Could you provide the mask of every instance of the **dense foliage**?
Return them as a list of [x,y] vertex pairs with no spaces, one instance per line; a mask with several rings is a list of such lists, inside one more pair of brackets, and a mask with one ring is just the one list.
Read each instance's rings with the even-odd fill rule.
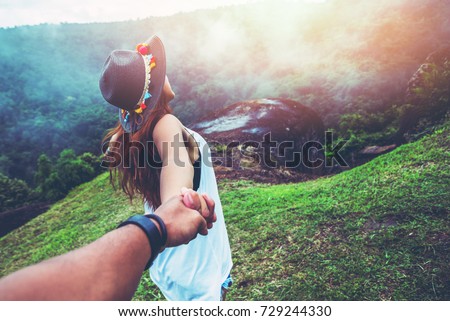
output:
[[[320,5],[289,2],[272,2],[207,10],[164,17],[117,23],[67,24],[0,29],[0,149],[0,171],[9,177],[23,179],[34,188],[34,178],[38,157],[43,153],[55,159],[63,149],[70,148],[78,154],[88,152],[98,155],[100,151],[100,140],[105,130],[114,124],[118,110],[107,106],[99,92],[97,82],[102,65],[109,52],[114,49],[133,49],[135,45],[155,33],[161,36],[165,44],[168,58],[168,74],[178,96],[173,104],[175,112],[187,124],[215,109],[246,99],[269,97],[278,97],[294,99],[317,110],[328,127],[337,127],[341,114],[360,114],[364,119],[366,114],[383,113],[394,104],[401,105],[408,80],[428,54],[450,39],[448,20],[450,8],[447,2],[435,0],[413,1],[378,1],[334,0]],[[375,132],[380,126],[368,129]]]
[[34,179],[35,188],[30,188],[28,184],[24,181],[19,179],[11,179],[0,173],[0,212],[31,203],[36,202],[56,201],[62,198],[73,188],[84,182],[91,180],[101,172],[100,161],[99,157],[87,152],[77,156],[72,149],[64,149],[57,158],[53,161],[45,154],[40,155],[37,162],[37,168]]
[[15,179],[11,179],[0,173],[0,212],[18,207],[24,204],[29,201],[31,195],[31,191],[27,184],[23,180]]
[[75,152],[71,149],[65,149],[60,154],[54,165],[44,153],[39,157],[36,175],[35,174],[36,191],[40,198],[46,200],[57,200],[63,197],[74,187],[93,178],[99,174],[101,170],[100,163],[100,158],[90,153],[83,153],[82,155],[76,156]]
[[[340,136],[349,139],[343,152],[347,154],[356,153],[368,145],[401,144],[407,141],[415,140],[433,131],[435,127],[444,122],[450,115],[450,46],[433,53],[415,74],[408,85],[404,102],[400,105],[394,105],[382,111],[372,111],[367,102],[359,102],[359,108],[354,112],[341,115],[338,130]],[[439,63],[433,60],[440,60]]]

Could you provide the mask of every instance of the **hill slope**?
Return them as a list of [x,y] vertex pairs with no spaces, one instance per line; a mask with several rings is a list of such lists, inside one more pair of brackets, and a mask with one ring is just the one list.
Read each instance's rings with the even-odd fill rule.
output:
[[[233,272],[235,283],[229,297],[234,300],[450,300],[448,253],[449,248],[450,176],[450,123],[445,127],[417,142],[403,146],[362,166],[329,178],[297,184],[269,186],[244,182],[221,182],[221,191],[235,264]],[[104,174],[72,191],[65,199],[57,203],[47,212],[15,231],[0,239],[0,275],[4,275],[24,266],[88,243],[114,227],[132,213],[141,212],[140,204],[130,205],[126,198],[115,192],[108,186],[108,176]],[[163,299],[145,273],[135,298],[139,300]]]

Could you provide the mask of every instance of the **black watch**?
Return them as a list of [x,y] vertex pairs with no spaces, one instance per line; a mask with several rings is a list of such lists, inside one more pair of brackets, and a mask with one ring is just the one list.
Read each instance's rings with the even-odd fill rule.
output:
[[[163,247],[165,247],[167,240],[167,233],[166,228],[164,223],[160,217],[154,214],[150,214],[146,215],[135,215],[130,217],[119,225],[118,228],[131,224],[135,225],[142,229],[145,233],[148,239],[151,249],[151,256],[148,262],[145,267],[145,271],[146,270],[151,267],[152,264]],[[151,218],[156,220],[160,226],[161,234],[156,225],[151,219]]]

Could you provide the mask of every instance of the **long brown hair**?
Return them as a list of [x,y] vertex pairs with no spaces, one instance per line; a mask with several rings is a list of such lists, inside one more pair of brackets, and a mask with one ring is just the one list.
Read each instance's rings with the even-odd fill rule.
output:
[[128,195],[131,201],[136,194],[139,194],[155,209],[161,205],[160,184],[161,160],[156,147],[153,141],[153,131],[157,123],[164,115],[173,113],[167,101],[168,99],[163,91],[156,105],[152,110],[145,124],[136,132],[132,134],[125,133],[120,122],[106,134],[102,141],[103,145],[111,140],[112,136],[116,135],[114,144],[110,144],[112,148],[115,162],[108,162],[108,167],[110,171],[110,182],[114,187],[117,178],[119,184],[126,195]]

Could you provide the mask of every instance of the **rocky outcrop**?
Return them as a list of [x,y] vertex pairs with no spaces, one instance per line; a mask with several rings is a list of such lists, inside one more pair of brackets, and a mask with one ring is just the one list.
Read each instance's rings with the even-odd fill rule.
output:
[[450,47],[444,47],[436,51],[435,51],[428,56],[425,61],[414,74],[408,83],[408,88],[407,86],[405,101],[410,104],[416,105],[421,103],[424,97],[420,89],[423,88],[427,88],[433,86],[433,82],[437,80],[436,78],[446,69],[448,69],[450,62]]
[[235,140],[240,141],[257,140],[261,140],[266,133],[271,132],[274,137],[279,140],[287,140],[294,139],[297,141],[307,139],[319,139],[323,133],[323,124],[317,113],[311,109],[297,102],[291,100],[275,98],[277,99],[264,99],[245,101],[234,104],[210,114],[205,118],[190,127],[204,135],[220,142],[225,143]]
[[450,47],[444,47],[429,55],[425,61],[414,74],[408,84],[401,119],[400,117],[399,129],[396,135],[396,143],[400,144],[405,142],[405,138],[416,136],[421,133],[427,133],[429,128],[443,120],[445,116],[450,110]]
[[365,155],[372,155],[377,156],[385,153],[391,151],[396,148],[396,145],[394,143],[393,145],[383,146],[369,146],[365,147],[361,152],[360,150],[360,154]]
[[390,152],[394,150],[397,146],[398,145],[393,144],[392,145],[380,146],[368,146],[355,155],[353,155],[352,160],[353,160],[352,167],[358,166],[363,164],[379,156]]
[[[300,153],[305,143],[313,141],[323,144],[324,126],[322,120],[315,111],[295,101],[276,98],[263,99],[239,102],[211,114],[189,127],[203,135],[213,148],[215,160],[219,165],[236,169],[249,169],[256,170],[282,168],[292,168],[301,169],[301,159],[295,162],[295,153]],[[314,160],[318,155],[317,150],[313,148],[310,151],[310,159]]]

